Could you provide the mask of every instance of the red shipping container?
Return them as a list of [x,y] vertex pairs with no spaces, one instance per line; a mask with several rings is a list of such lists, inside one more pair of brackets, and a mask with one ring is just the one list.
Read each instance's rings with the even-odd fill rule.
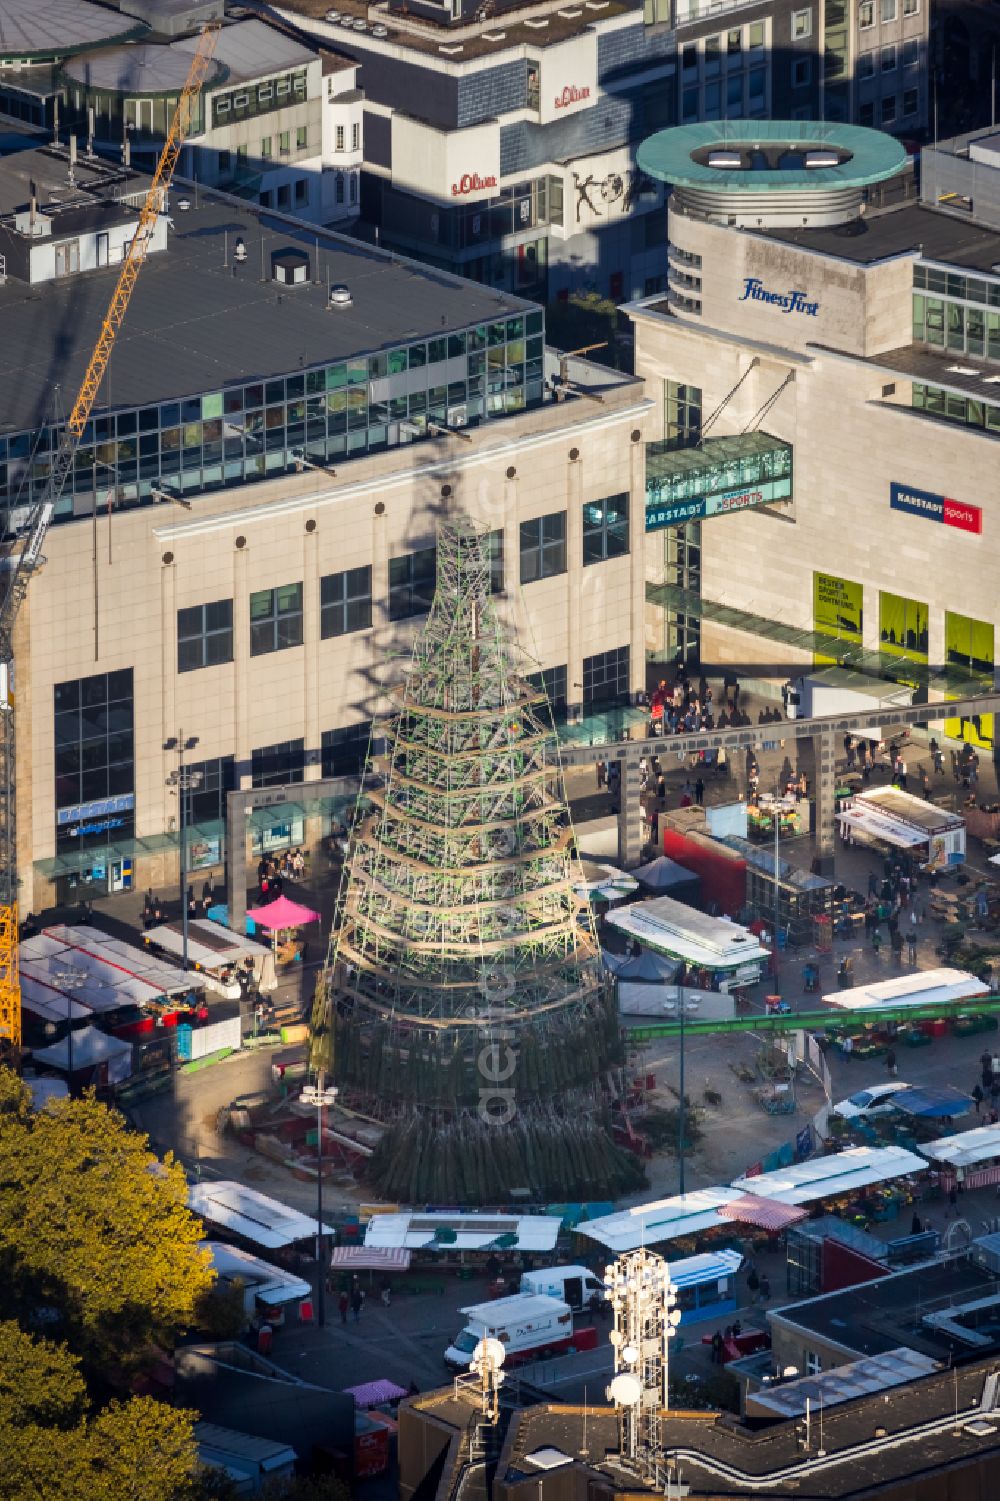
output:
[[702,905],[706,908],[713,903],[718,911],[735,918],[746,905],[746,862],[732,850],[718,841],[696,832],[683,832],[666,825],[663,834],[663,854],[700,877]]
[[367,1478],[384,1473],[388,1467],[389,1449],[389,1433],[387,1428],[359,1414],[356,1419],[356,1428],[354,1446],[354,1473],[356,1479]]

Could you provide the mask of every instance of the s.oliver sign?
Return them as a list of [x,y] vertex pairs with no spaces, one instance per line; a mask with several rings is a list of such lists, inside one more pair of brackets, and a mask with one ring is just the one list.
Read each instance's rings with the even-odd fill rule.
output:
[[891,508],[978,535],[982,533],[982,511],[980,507],[910,486],[892,482],[890,486],[890,502]]
[[474,172],[464,174],[455,182],[451,186],[452,196],[465,196],[497,188],[498,180],[495,174],[481,175]]

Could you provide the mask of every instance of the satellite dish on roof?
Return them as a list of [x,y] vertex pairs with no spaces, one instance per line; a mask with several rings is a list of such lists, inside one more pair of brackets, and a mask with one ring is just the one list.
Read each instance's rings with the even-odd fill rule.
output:
[[498,1367],[503,1365],[506,1354],[506,1349],[502,1342],[494,1338],[488,1337],[479,1341],[474,1350],[470,1364],[473,1371],[479,1373],[485,1364]]
[[607,1390],[607,1398],[617,1406],[635,1406],[641,1400],[642,1388],[638,1377],[629,1373],[622,1373],[614,1377]]

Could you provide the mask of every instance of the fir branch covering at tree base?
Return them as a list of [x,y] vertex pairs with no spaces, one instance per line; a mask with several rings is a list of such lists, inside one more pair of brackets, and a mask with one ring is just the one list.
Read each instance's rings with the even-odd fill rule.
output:
[[470,1110],[441,1121],[415,1112],[394,1122],[386,1131],[367,1166],[369,1182],[385,1199],[408,1203],[447,1203],[468,1207],[507,1201],[512,1189],[527,1189],[537,1200],[613,1198],[645,1186],[647,1175],[636,1157],[615,1145],[604,1122],[594,1116],[593,1101],[583,1101],[573,1118],[543,1109],[521,1112],[509,1124],[499,1125]]

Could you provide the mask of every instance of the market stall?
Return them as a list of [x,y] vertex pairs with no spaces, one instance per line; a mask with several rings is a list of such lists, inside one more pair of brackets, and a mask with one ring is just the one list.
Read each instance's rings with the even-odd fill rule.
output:
[[133,1048],[129,1042],[106,1034],[90,1026],[78,1030],[46,1047],[32,1049],[33,1062],[38,1066],[53,1070],[66,1076],[68,1081],[106,1087],[120,1083],[131,1077],[133,1069]]
[[932,1004],[954,1003],[957,1012],[963,1005],[990,993],[989,987],[970,972],[947,968],[938,968],[824,994],[822,998],[824,1004],[846,1011],[886,1009],[890,1010]]
[[972,1111],[975,1102],[969,1095],[953,1087],[910,1087],[893,1098],[894,1108],[914,1121],[947,1121],[967,1115]]
[[854,1148],[827,1156],[812,1158],[772,1172],[740,1177],[733,1182],[733,1190],[796,1206],[819,1204],[850,1216],[860,1214],[871,1219],[891,1219],[913,1195],[904,1180],[927,1171],[927,1162],[912,1152],[896,1146]]
[[626,906],[608,914],[607,922],[651,950],[683,962],[685,969],[684,982],[703,989],[728,992],[737,987],[754,984],[761,976],[770,955],[750,930],[726,919],[711,917],[669,897],[660,897]]
[[[277,985],[273,952],[270,947],[240,935],[210,919],[197,919],[189,922],[187,948],[189,966],[202,974],[207,987],[230,999],[239,999],[241,992],[238,977],[240,971],[251,974],[258,990],[269,994]],[[173,956],[181,957],[184,945],[182,923],[178,921],[155,926],[143,935],[147,946],[159,949]]]
[[964,863],[966,847],[966,826],[963,818],[922,799],[891,786],[863,790],[846,800],[836,815],[844,838],[850,841],[869,845],[884,852],[904,852],[917,861],[922,869],[937,872]]
[[775,1234],[805,1217],[805,1211],[755,1195],[743,1195],[736,1186],[719,1186],[699,1190],[627,1209],[581,1223],[578,1228],[580,1234],[603,1245],[615,1255],[668,1242],[683,1243],[677,1248],[694,1249],[695,1239],[719,1231],[717,1238],[733,1240],[745,1226]]
[[22,1003],[27,1013],[44,1023],[61,1023],[73,1018],[101,1015],[108,1025],[115,1026],[116,1015],[134,1015],[137,1008],[156,1016],[176,1016],[178,1008],[174,998],[187,997],[202,987],[203,981],[94,926],[60,925],[49,926],[21,943],[19,957]]
[[986,1125],[921,1144],[918,1149],[922,1155],[939,1165],[942,1186],[946,1191],[960,1183],[966,1191],[1000,1184],[1000,1125]]
[[762,792],[747,804],[747,816],[748,834],[751,839],[773,839],[775,822],[777,818],[779,838],[801,832],[803,813],[808,817],[809,803],[803,803],[793,795],[786,794],[779,796]]
[[297,1211],[253,1189],[232,1180],[194,1183],[188,1190],[188,1205],[192,1212],[206,1223],[254,1245],[276,1250],[315,1240],[318,1231],[331,1238],[335,1233],[333,1228]]
[[823,877],[798,867],[779,857],[777,891],[775,884],[775,863],[773,849],[759,847],[737,836],[727,836],[724,842],[746,861],[746,903],[755,919],[762,919],[770,925],[774,924],[776,907],[778,927],[792,944],[810,944],[813,940],[815,919],[825,917],[832,922],[834,884]]
[[697,875],[666,856],[661,854],[646,864],[635,869],[632,874],[650,895],[671,895],[677,900],[698,906],[700,897],[700,881]]
[[298,935],[302,928],[319,920],[320,914],[282,895],[266,905],[248,910],[247,917],[272,935],[275,961],[284,965],[303,959],[304,945]]
[[365,1232],[365,1249],[406,1249],[425,1261],[458,1256],[464,1259],[466,1253],[491,1253],[499,1251],[549,1253],[555,1249],[562,1222],[557,1216],[482,1213],[440,1212],[379,1213],[372,1216]]
[[251,1320],[256,1313],[273,1327],[284,1323],[285,1311],[290,1305],[308,1303],[312,1297],[311,1283],[239,1248],[220,1241],[207,1240],[200,1242],[200,1248],[209,1252],[213,1271],[219,1283],[229,1288],[239,1288],[243,1295],[245,1313]]
[[677,1303],[681,1324],[700,1322],[732,1312],[737,1308],[736,1281],[743,1259],[740,1252],[730,1249],[720,1249],[670,1261],[669,1266],[670,1282],[677,1291]]

